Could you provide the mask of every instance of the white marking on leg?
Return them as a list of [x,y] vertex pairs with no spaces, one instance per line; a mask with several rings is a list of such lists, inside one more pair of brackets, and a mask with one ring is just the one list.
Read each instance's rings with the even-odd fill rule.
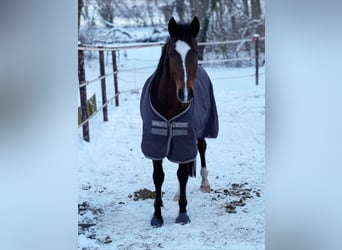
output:
[[184,74],[184,81],[185,85],[184,92],[185,101],[188,101],[188,95],[187,78],[187,74],[185,62],[186,60],[186,56],[188,52],[191,48],[190,47],[185,41],[179,40],[176,42],[176,46],[175,48],[177,52],[178,52],[181,57],[183,66]]
[[210,185],[208,181],[208,172],[206,167],[201,167],[201,171],[200,172],[202,179],[201,186],[200,188],[202,192],[210,192]]

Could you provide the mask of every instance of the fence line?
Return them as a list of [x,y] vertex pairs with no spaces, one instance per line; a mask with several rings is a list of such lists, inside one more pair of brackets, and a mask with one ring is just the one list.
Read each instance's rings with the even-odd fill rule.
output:
[[80,50],[97,51],[103,50],[110,51],[115,51],[129,49],[142,48],[151,47],[162,46],[166,43],[162,42],[157,42],[155,43],[151,43],[137,44],[114,46],[107,47],[107,46],[86,45],[81,45],[77,48]]
[[[150,47],[161,46],[165,45],[165,42],[151,42],[153,43],[133,44],[127,45],[107,46],[100,46],[83,44],[78,47],[79,50],[98,51],[102,50],[111,51],[115,51],[128,49],[143,48]],[[250,39],[239,39],[241,40],[224,41],[220,41],[202,42],[198,43],[198,46],[212,46],[219,45],[232,44],[241,43],[252,42],[252,40]],[[265,40],[265,38],[260,36],[259,40]]]
[[[116,51],[128,49],[135,49],[151,47],[162,46],[166,43],[163,42],[153,43],[135,44],[115,46],[108,47],[104,46],[84,45],[78,45],[79,61],[79,85],[81,104],[81,111],[82,121],[79,125],[83,130],[83,139],[90,142],[89,129],[89,121],[102,110],[104,118],[104,121],[108,121],[107,106],[115,100],[115,105],[119,107],[119,95],[125,93],[131,93],[140,91],[143,88],[138,88],[122,91],[118,91],[118,73],[120,72],[124,72],[147,73],[143,70],[152,69],[156,67],[142,67],[118,70],[117,65]],[[251,41],[251,39],[243,39],[231,41],[222,41],[198,43],[199,46],[214,46],[228,44],[242,44],[248,42],[254,42],[255,46],[255,56],[251,57],[226,59],[219,59],[205,60],[197,61],[201,64],[219,63],[236,61],[251,60],[256,60],[256,71],[254,75],[249,75],[230,77],[220,77],[211,80],[224,79],[234,79],[250,77],[255,77],[256,81],[256,85],[258,85],[259,69],[258,63],[259,57],[258,53],[259,49],[258,44],[259,40],[263,40],[266,38],[261,38],[256,34]],[[91,80],[85,80],[84,58],[83,51],[99,51],[100,76]],[[86,88],[90,83],[101,81],[102,103],[101,107],[97,109],[90,115],[88,113],[87,95]],[[105,73],[104,62],[104,51],[112,51],[112,56],[113,72]],[[107,100],[106,87],[105,79],[112,75],[114,76],[114,96]],[[153,61],[146,59],[138,59],[134,58],[134,61],[138,60],[143,61]],[[124,83],[129,81],[120,78]],[[159,60],[152,60],[157,62]]]
[[[199,60],[198,63],[201,64],[221,63],[224,62],[251,60],[256,59],[252,57],[247,57],[243,58],[223,59],[203,60]],[[107,73],[104,75],[98,77],[91,80],[86,81],[79,85],[79,88],[86,86],[87,86],[91,83],[96,82],[109,76],[119,73],[119,69],[118,71]],[[156,67],[142,67],[138,68],[126,69],[121,69],[120,72],[131,72],[149,69],[153,69]],[[144,72],[136,72],[139,73],[146,73],[146,71]]]
[[89,122],[89,120],[96,116],[103,108],[108,106],[109,104],[113,102],[115,98],[121,94],[127,93],[131,93],[136,92],[142,89],[143,88],[135,88],[137,89],[133,89],[122,91],[119,92],[112,97],[104,104],[99,108],[94,111],[88,118],[78,125],[79,128]]
[[77,126],[80,127],[85,125],[85,124],[89,122],[89,120],[96,116],[101,110],[102,112],[102,109],[106,107],[115,99],[116,95],[115,95],[111,98],[99,108],[94,111],[90,116],[87,116],[89,117]]
[[[255,77],[255,74],[251,74],[249,75],[234,76],[228,77],[220,77],[212,78],[212,81],[226,79],[237,79],[244,78]],[[259,74],[259,76],[264,75],[264,73],[260,73],[262,74]]]
[[220,59],[206,60],[200,61],[199,59],[198,63],[203,64],[218,63],[223,62],[227,62],[236,61],[251,60],[255,58],[252,57],[247,57],[243,58],[239,58],[225,59]]
[[118,71],[114,71],[116,72],[107,73],[94,79],[86,81],[83,81],[79,86],[79,88],[87,86],[91,83],[96,82],[99,80],[103,79],[107,77],[118,73]]
[[[107,51],[114,51],[126,49],[141,48],[160,46],[166,44],[162,42],[155,43],[140,44],[132,45],[114,46],[110,47],[90,45],[82,45],[78,47],[79,50],[100,51],[106,50]],[[247,57],[243,58],[222,59],[202,60],[197,61],[201,64],[205,64],[216,63],[236,61],[251,60],[256,59],[253,57]],[[206,46],[209,45],[215,46],[214,45],[232,44],[244,42],[252,42],[252,40],[246,39],[239,39],[241,40],[227,41],[208,42],[198,43],[198,45]],[[78,87],[83,87],[84,85],[88,85],[93,82],[100,80],[108,76],[119,73],[116,71],[107,74],[85,82]],[[122,72],[150,69],[154,67],[143,67],[141,68],[125,69],[119,70]],[[131,60],[150,61],[157,61],[159,60],[138,59],[134,58]],[[259,38],[259,40],[263,40],[266,38]]]

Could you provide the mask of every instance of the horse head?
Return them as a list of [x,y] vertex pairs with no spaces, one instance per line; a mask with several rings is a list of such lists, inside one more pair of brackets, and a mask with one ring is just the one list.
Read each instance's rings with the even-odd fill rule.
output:
[[171,77],[172,77],[176,86],[177,96],[179,101],[183,104],[189,103],[193,96],[193,90],[195,82],[196,75],[198,63],[198,50],[196,37],[199,32],[200,26],[199,19],[195,16],[190,24],[178,24],[172,16],[168,24],[168,29],[170,36],[167,46],[168,46],[169,68]]

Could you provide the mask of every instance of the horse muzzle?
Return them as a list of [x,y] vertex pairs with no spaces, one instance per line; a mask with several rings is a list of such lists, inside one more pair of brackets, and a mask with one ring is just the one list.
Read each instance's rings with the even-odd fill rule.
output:
[[193,97],[193,90],[191,89],[185,88],[183,89],[179,89],[177,93],[177,97],[180,103],[184,104],[188,104],[191,100]]

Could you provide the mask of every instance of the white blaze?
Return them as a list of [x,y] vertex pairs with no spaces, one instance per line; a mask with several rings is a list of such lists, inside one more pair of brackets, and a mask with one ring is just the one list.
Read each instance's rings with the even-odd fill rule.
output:
[[186,56],[189,50],[190,50],[190,46],[185,42],[181,40],[179,40],[176,42],[176,46],[175,48],[177,52],[178,52],[181,57],[183,66],[184,74],[184,83],[185,81],[184,96],[186,101],[188,100],[188,96],[187,79],[187,73],[185,64]]

